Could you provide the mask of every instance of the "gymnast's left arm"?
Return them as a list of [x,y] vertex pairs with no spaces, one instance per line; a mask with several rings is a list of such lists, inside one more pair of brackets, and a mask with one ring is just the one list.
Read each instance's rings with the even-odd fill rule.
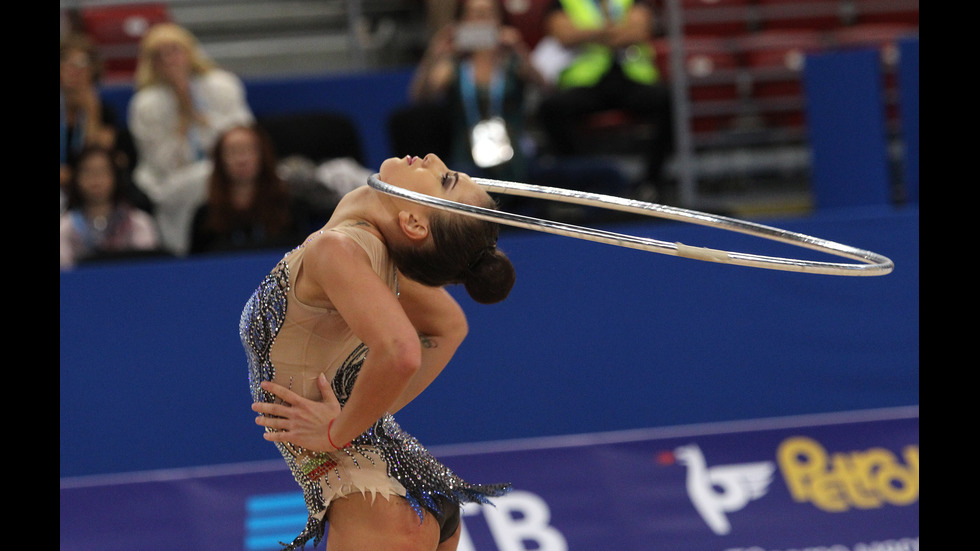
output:
[[394,413],[409,403],[434,381],[448,363],[468,333],[468,324],[462,308],[444,288],[428,287],[399,275],[399,301],[418,333],[422,347],[421,366],[397,400],[389,412]]

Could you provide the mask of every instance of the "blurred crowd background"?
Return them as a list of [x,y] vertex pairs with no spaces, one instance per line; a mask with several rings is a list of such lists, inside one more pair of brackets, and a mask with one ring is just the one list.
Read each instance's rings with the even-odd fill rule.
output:
[[[350,107],[263,118],[251,106],[246,85],[261,81],[408,71],[412,74],[384,122],[388,149],[396,155],[434,153],[473,175],[591,191],[746,217],[805,212],[814,207],[803,62],[809,54],[871,48],[878,54],[889,161],[889,201],[899,204],[910,200],[898,97],[899,42],[919,35],[918,0],[576,0],[174,0],[162,2],[60,1],[62,146],[61,179],[61,266],[67,270],[82,263],[140,256],[181,256],[240,250],[287,248],[326,220],[339,197],[377,170],[359,149],[364,133],[353,116],[363,98],[350,98]],[[571,222],[605,222],[610,213],[559,205],[540,205],[504,198],[506,208]],[[126,91],[125,106],[106,101],[108,92]]]

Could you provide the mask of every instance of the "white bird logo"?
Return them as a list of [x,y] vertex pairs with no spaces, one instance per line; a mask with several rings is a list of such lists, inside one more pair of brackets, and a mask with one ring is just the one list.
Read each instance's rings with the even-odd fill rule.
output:
[[776,467],[773,462],[758,462],[707,467],[702,451],[696,444],[677,447],[674,452],[677,462],[687,466],[686,488],[689,496],[696,509],[715,534],[724,535],[731,531],[731,526],[725,514],[740,510],[750,501],[766,494]]

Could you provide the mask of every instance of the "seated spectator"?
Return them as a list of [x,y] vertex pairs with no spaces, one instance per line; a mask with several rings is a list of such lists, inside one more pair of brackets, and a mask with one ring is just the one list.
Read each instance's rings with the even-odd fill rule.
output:
[[180,25],[164,23],[151,27],[141,41],[135,77],[136,91],[129,105],[129,126],[139,158],[133,174],[134,182],[151,200],[164,245],[176,255],[188,253],[191,223],[195,210],[206,200],[207,181],[214,167],[208,154],[222,131],[234,125],[254,122],[254,116],[246,100],[244,84],[236,75],[219,67],[203,53],[196,38]]
[[542,99],[537,115],[552,153],[560,157],[575,157],[587,153],[581,139],[580,126],[584,116],[604,110],[619,109],[653,124],[653,145],[645,154],[645,173],[638,185],[655,188],[662,185],[664,164],[672,148],[672,111],[669,86],[661,79],[653,60],[655,55],[649,42],[654,28],[654,10],[649,0],[612,0],[602,3],[602,10],[591,0],[555,0],[545,19],[546,34],[568,51],[568,63],[557,71],[557,91]]
[[518,30],[503,24],[504,11],[498,0],[462,0],[458,5],[455,21],[435,34],[413,77],[410,93],[412,100],[419,104],[440,102],[445,105],[450,121],[448,131],[452,133],[450,164],[471,175],[500,179],[525,181],[528,169],[527,137],[525,131],[530,90],[544,82],[529,60],[529,50]]
[[[119,140],[120,124],[118,115],[111,107],[102,102],[99,88],[102,71],[101,59],[93,42],[85,34],[73,33],[68,35],[61,41],[60,54],[61,180],[62,189],[66,186],[71,178],[71,168],[82,149],[87,146],[99,146],[112,150],[116,149]],[[117,157],[117,161],[123,169],[129,166],[130,159]],[[121,149],[119,155],[126,155]]]
[[213,152],[214,168],[210,176],[207,202],[197,209],[191,225],[190,253],[195,254],[224,251],[234,251],[292,247],[310,233],[308,209],[290,193],[287,183],[277,174],[278,161],[268,135],[257,124],[231,127],[219,137]]
[[112,150],[99,146],[89,146],[79,151],[67,189],[68,202],[66,212],[60,217],[61,270],[70,269],[82,262],[101,259],[159,253],[160,242],[157,230],[151,216],[147,213],[130,205],[126,198],[124,183],[120,169],[114,161]]

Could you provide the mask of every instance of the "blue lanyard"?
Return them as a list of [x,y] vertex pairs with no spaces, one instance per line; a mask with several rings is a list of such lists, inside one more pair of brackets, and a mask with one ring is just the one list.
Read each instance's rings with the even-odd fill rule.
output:
[[[203,140],[195,122],[192,122],[187,131],[187,138],[191,146],[195,162],[205,158],[207,153],[204,146]],[[200,95],[197,90],[196,82],[192,80],[190,84],[190,92],[192,101],[194,105],[195,112],[204,112],[204,105],[200,99]]]
[[[471,60],[460,62],[460,85],[464,106],[470,129],[485,117],[480,117],[478,102],[476,94],[474,73]],[[494,69],[489,88],[490,96],[489,111],[486,118],[503,115],[503,101],[504,81],[502,68],[498,65]]]
[[623,12],[621,3],[614,0],[595,0],[594,2],[598,10],[604,17],[608,14],[608,20],[614,22],[618,21],[622,18]]
[[96,237],[91,230],[90,226],[81,209],[70,211],[70,215],[76,230],[83,243],[90,249],[96,249],[101,245],[100,240],[97,240]]

